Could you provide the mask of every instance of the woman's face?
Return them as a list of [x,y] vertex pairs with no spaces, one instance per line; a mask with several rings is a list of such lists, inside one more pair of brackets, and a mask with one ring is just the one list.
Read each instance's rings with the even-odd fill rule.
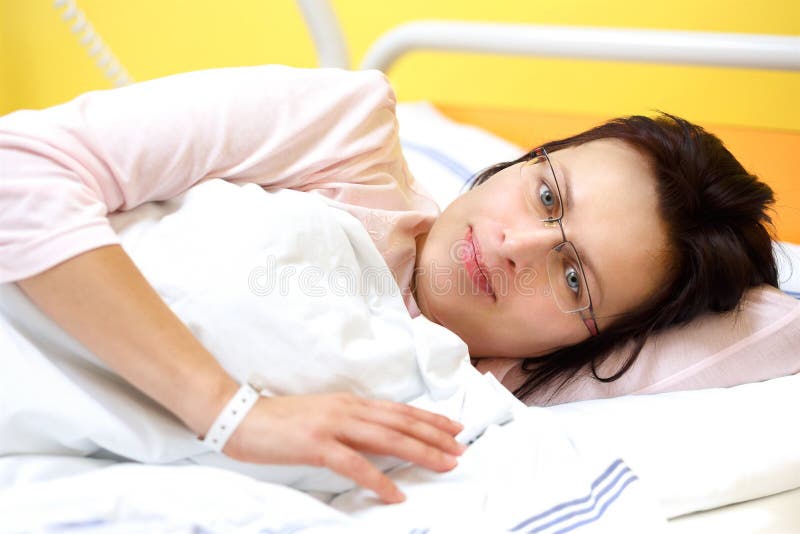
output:
[[[457,198],[439,217],[428,234],[418,241],[415,298],[424,316],[456,333],[466,342],[473,357],[532,357],[580,342],[591,335],[577,313],[563,313],[554,298],[547,270],[548,254],[563,238],[557,225],[539,222],[541,210],[552,201],[556,185],[548,184],[549,168],[544,160],[520,173],[521,163],[503,169],[481,185]],[[603,139],[549,153],[564,201],[562,225],[567,239],[572,242],[582,262],[599,330],[609,326],[615,315],[627,312],[644,302],[666,278],[668,254],[666,226],[659,217],[655,177],[646,158],[622,141]],[[557,262],[554,270],[551,256],[551,275],[568,286],[576,280],[573,266]]]

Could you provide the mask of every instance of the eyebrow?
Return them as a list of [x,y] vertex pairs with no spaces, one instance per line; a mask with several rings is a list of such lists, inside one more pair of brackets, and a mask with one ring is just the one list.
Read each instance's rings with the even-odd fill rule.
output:
[[[570,206],[572,201],[570,184],[566,170],[560,163],[551,159],[553,170],[556,175],[558,183],[563,185],[563,198],[564,204],[563,209],[566,210]],[[603,293],[602,288],[602,282],[599,276],[599,272],[595,267],[588,255],[584,253],[580,258],[581,263],[592,273],[592,276],[596,282],[596,294],[592,303],[593,306],[598,305],[602,300]]]

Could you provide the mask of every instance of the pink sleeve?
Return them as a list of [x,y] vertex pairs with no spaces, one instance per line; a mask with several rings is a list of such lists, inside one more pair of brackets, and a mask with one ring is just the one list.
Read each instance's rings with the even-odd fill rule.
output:
[[384,75],[377,71],[354,72],[335,69],[300,69],[276,65],[199,71],[162,78],[119,89],[87,93],[67,103],[40,111],[22,110],[0,118],[0,283],[29,277],[87,250],[119,242],[106,217],[109,212],[130,209],[148,201],[170,199],[203,179],[214,178],[257,183],[268,188],[315,189],[337,199],[337,187],[344,184],[392,184],[404,167],[397,142],[397,128],[394,114],[395,96]]

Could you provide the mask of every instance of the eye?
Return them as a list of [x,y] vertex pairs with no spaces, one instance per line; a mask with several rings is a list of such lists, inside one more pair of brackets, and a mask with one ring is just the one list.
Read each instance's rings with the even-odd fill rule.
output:
[[539,198],[544,206],[548,209],[554,207],[556,199],[553,193],[547,185],[546,183],[542,182],[539,188]]
[[576,295],[579,294],[580,288],[580,274],[572,266],[568,266],[565,272],[565,280],[569,289],[575,293]]

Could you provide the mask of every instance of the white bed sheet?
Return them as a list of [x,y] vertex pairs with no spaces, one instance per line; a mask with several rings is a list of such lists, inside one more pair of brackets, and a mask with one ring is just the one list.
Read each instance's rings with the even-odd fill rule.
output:
[[787,534],[800,532],[800,488],[774,495],[714,509],[682,516],[668,521],[668,534],[706,534],[710,533],[743,534]]

